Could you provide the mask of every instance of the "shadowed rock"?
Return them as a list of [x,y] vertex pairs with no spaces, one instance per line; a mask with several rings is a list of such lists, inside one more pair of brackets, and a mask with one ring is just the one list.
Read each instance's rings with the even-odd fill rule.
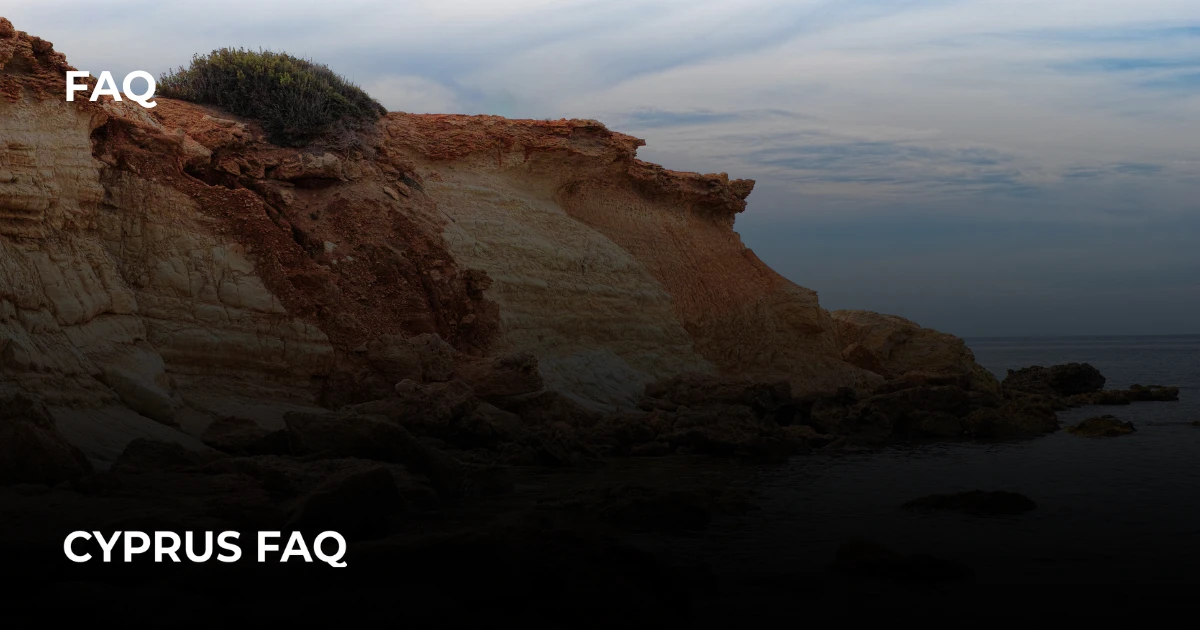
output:
[[1067,427],[1068,432],[1077,435],[1088,437],[1113,437],[1125,435],[1135,432],[1136,430],[1132,422],[1126,422],[1110,415],[1105,415],[1086,419],[1075,425]]
[[1050,367],[1036,366],[1027,367],[1019,370],[1010,370],[1001,384],[1005,395],[1024,394],[1065,397],[1099,391],[1104,386],[1106,379],[1096,368],[1086,363],[1069,363]]
[[291,452],[286,430],[270,431],[261,427],[252,420],[234,417],[225,417],[213,421],[200,437],[201,441],[213,448],[227,453],[241,455],[282,455]]
[[111,468],[111,472],[149,473],[194,468],[224,457],[223,453],[212,451],[202,452],[189,449],[178,443],[139,438],[131,441],[114,462]]
[[506,400],[512,397],[535,393],[543,389],[544,383],[539,371],[537,358],[527,352],[493,358],[488,360],[465,363],[457,368],[456,376],[470,386],[478,398],[493,403]]
[[33,483],[52,485],[59,482],[78,478],[93,471],[91,464],[80,450],[66,441],[59,433],[53,418],[41,402],[23,394],[18,393],[0,398],[0,484]]
[[971,437],[982,439],[999,439],[1036,437],[1054,432],[1061,428],[1052,404],[1040,398],[1019,398],[1007,401],[998,407],[978,409],[967,416],[963,421],[964,433]]
[[377,461],[403,464],[415,473],[426,475],[439,493],[454,495],[461,491],[464,478],[463,466],[452,457],[421,442],[402,426],[383,417],[347,414],[334,414],[322,415],[292,412],[285,415],[290,445],[294,453],[336,457],[355,457]]
[[404,510],[405,502],[397,486],[391,470],[385,466],[368,464],[360,469],[348,472],[327,481],[302,500],[291,517],[288,527],[302,531],[337,531],[350,540],[365,539],[386,535],[390,529],[392,515]]
[[1179,388],[1156,385],[1144,386],[1135,384],[1126,390],[1105,390],[1072,396],[1067,402],[1076,405],[1126,405],[1136,402],[1167,402],[1179,400]]

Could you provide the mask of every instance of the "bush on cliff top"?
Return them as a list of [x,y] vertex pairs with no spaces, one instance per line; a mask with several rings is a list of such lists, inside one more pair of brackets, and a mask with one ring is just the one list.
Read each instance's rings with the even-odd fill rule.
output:
[[205,56],[195,55],[190,67],[163,74],[159,81],[159,91],[163,96],[220,107],[234,114],[259,120],[273,143],[288,146],[301,146],[332,132],[360,129],[377,121],[387,110],[361,89],[323,65],[282,53],[224,48]]

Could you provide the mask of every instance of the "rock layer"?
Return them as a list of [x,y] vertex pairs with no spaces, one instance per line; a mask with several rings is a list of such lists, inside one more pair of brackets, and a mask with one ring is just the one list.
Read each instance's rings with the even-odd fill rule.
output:
[[[591,425],[602,414],[635,413],[649,386],[687,374],[713,381],[783,383],[790,397],[834,396],[840,387],[871,391],[892,376],[960,374],[972,391],[992,391],[993,384],[957,338],[875,314],[829,315],[812,292],[778,275],[745,247],[732,227],[755,183],[718,174],[679,173],[636,159],[641,141],[588,120],[526,121],[480,116],[388,114],[373,132],[341,147],[280,148],[267,142],[258,124],[193,104],[161,99],[153,110],[111,100],[64,102],[65,58],[48,43],[1,22],[0,36],[0,395],[23,391],[44,402],[60,433],[105,467],[134,439],[168,440],[202,451],[201,440],[267,449],[289,414],[323,414],[451,381],[489,404],[470,421],[500,431],[515,413],[525,423]],[[555,449],[525,444],[537,454]]]

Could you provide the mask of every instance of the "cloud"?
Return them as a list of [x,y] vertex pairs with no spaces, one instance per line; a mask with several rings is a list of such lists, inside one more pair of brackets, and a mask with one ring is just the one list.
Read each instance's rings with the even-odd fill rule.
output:
[[461,113],[459,98],[453,89],[435,81],[421,77],[409,76],[387,76],[364,86],[365,90],[391,111],[400,111],[412,113]]

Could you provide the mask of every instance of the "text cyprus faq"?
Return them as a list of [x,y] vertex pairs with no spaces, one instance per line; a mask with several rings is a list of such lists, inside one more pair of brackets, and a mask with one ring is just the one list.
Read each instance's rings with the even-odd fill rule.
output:
[[[158,563],[169,561],[177,563],[183,562],[182,557],[194,563],[203,563],[214,559],[226,563],[238,562],[243,556],[238,540],[241,536],[240,532],[229,531],[217,533],[211,531],[178,533],[166,531],[157,531],[150,533],[134,531],[117,531],[108,536],[101,532],[74,531],[65,538],[63,548],[65,554],[72,562],[81,563],[99,560],[105,563],[117,561],[129,563],[142,554]],[[278,531],[259,531],[256,537],[257,562],[287,562],[293,558],[309,563],[317,561],[339,568],[347,567],[347,563],[342,561],[347,549],[346,539],[337,532],[327,531],[317,535],[310,546],[300,532],[292,532],[282,550],[277,542],[283,535]],[[334,547],[333,553],[326,553],[329,547]]]

